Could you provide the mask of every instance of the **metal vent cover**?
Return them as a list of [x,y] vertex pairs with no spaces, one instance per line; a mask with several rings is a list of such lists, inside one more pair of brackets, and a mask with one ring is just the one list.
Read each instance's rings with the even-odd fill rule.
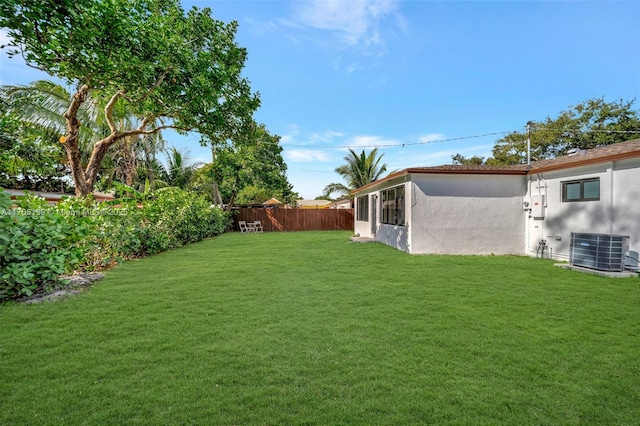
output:
[[627,254],[629,249],[629,236],[614,235],[608,234],[578,233],[571,233],[571,244],[570,261],[571,265],[606,271],[623,271]]

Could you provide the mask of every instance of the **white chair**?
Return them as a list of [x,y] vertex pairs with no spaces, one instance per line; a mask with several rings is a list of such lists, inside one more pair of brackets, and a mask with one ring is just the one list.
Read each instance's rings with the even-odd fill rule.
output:
[[240,230],[240,231],[242,234],[250,232],[250,230],[248,226],[247,225],[246,221],[240,221],[238,222]]
[[260,221],[254,221],[253,225],[254,227],[254,231],[257,232],[264,233],[262,225]]

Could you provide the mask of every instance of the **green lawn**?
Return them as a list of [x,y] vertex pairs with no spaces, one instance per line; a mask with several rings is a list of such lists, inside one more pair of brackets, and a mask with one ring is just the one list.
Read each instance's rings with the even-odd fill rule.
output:
[[301,233],[230,234],[139,261],[128,262],[107,272],[106,278],[85,293],[63,301],[36,305],[12,304],[0,306],[0,425],[214,424],[219,425],[282,424],[460,424],[639,425],[640,413],[640,280],[603,278],[564,270],[547,261],[517,257],[412,256],[378,244],[351,243],[346,232],[309,232]]

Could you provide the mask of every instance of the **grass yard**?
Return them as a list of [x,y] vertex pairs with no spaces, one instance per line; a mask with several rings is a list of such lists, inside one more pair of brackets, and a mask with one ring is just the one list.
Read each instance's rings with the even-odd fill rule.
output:
[[640,420],[640,279],[608,279],[564,270],[547,261],[517,257],[411,256],[382,245],[350,243],[348,232],[304,232],[300,233],[230,234],[149,258],[120,265],[89,291],[64,301],[37,305],[9,304],[0,306],[0,425],[58,425],[185,424],[240,425],[263,424],[373,424],[638,425]]

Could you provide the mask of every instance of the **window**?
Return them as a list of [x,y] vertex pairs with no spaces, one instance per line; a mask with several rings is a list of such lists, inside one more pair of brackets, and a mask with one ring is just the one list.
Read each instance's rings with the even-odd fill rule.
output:
[[357,221],[369,221],[369,199],[368,195],[357,197]]
[[594,179],[578,180],[576,181],[562,182],[562,202],[587,201],[596,201],[600,199],[600,189],[599,178],[592,178]]
[[405,192],[404,186],[399,186],[382,191],[382,223],[394,225],[404,226],[405,222],[405,202],[404,198]]

